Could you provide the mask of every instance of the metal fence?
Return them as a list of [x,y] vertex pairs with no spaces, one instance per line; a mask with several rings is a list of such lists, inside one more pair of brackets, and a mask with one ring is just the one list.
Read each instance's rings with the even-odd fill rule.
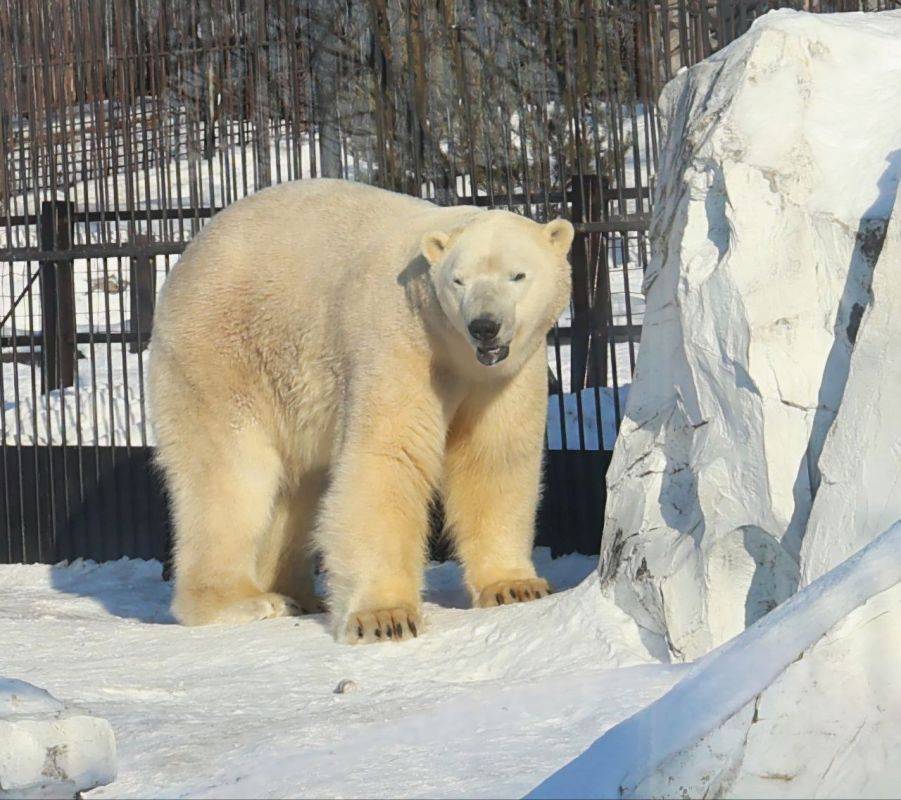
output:
[[[782,3],[717,0],[371,0],[364,2],[309,0],[1,0],[0,13],[0,305],[2,366],[0,561],[53,561],[77,557],[164,557],[168,523],[164,497],[150,461],[154,439],[144,400],[144,377],[156,292],[186,243],[217,210],[267,184],[322,175],[364,181],[447,204],[468,203],[507,208],[537,219],[564,214],[576,223],[572,303],[548,337],[549,390],[547,489],[539,517],[540,541],[560,551],[596,552],[600,541],[606,468],[635,364],[643,315],[642,274],[648,257],[647,226],[658,144],[654,99],[673,72],[706,56],[747,29],[754,17]],[[793,4],[818,11],[884,8],[896,1]]]

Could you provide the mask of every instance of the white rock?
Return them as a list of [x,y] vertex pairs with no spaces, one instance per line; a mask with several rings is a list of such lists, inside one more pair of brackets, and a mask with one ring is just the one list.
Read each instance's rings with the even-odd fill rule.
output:
[[901,779],[901,672],[896,668],[901,654],[901,526],[899,522],[842,564],[801,590],[776,610],[696,663],[681,681],[664,696],[605,733],[581,755],[535,788],[530,797],[802,797],[895,796]]
[[71,798],[79,792],[112,782],[116,776],[116,751],[114,734],[108,721],[87,715],[58,701],[47,692],[22,681],[11,679],[0,679],[0,798],[60,797]]
[[608,476],[608,500],[600,571],[605,591],[646,629],[665,636],[675,656],[693,659],[734,635],[791,595],[798,587],[801,542],[819,480],[817,461],[844,391],[851,351],[850,336],[869,300],[873,232],[885,228],[901,167],[901,13],[818,15],[779,10],[758,20],[747,34],[716,55],[678,75],[665,89],[660,104],[666,127],[652,229],[654,251],[645,282],[647,306],[638,366]]
[[893,213],[873,275],[871,304],[862,319],[853,352],[848,379],[839,411],[826,440],[819,463],[821,479],[802,545],[801,558],[802,585],[808,583],[827,571],[871,540],[876,533],[901,517],[901,415],[897,412],[901,391],[901,216],[901,202],[896,197]]

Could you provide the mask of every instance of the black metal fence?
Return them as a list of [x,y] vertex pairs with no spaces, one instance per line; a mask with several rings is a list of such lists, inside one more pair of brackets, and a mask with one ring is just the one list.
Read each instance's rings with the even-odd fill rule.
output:
[[[360,2],[294,0],[0,0],[0,342],[2,346],[0,496],[0,561],[49,562],[70,558],[164,557],[168,525],[163,492],[149,464],[154,440],[144,401],[144,377],[156,292],[185,245],[213,214],[236,199],[272,183],[321,175],[368,182],[449,204],[472,203],[507,208],[538,219],[564,214],[576,223],[572,303],[548,337],[549,386],[546,493],[539,517],[540,541],[562,551],[596,552],[600,541],[606,468],[639,348],[643,308],[640,286],[649,251],[646,235],[658,144],[654,99],[676,69],[701,59],[745,30],[756,16],[782,3],[718,0],[371,0]],[[894,7],[895,0],[804,4],[821,11]]]

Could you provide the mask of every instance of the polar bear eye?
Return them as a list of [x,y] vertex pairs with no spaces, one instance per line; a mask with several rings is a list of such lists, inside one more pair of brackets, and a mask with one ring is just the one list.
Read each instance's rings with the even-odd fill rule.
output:
[[453,278],[453,283],[458,286],[463,286],[464,284],[463,280],[458,277]]
[[525,273],[521,272],[513,276],[511,280],[515,282],[518,282],[524,280],[526,276]]

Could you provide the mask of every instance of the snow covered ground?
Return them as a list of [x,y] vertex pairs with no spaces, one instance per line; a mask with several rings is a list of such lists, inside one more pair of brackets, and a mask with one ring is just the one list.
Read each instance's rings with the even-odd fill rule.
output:
[[[687,668],[658,662],[641,641],[637,628],[599,594],[595,558],[574,555],[552,560],[544,549],[535,552],[538,568],[560,591],[545,600],[493,609],[469,609],[455,564],[432,565],[428,571],[427,632],[413,642],[359,647],[336,644],[325,629],[323,616],[273,620],[245,626],[192,629],[174,625],[168,612],[169,586],[161,580],[159,563],[126,560],[100,565],[79,562],[67,567],[0,566],[0,675],[26,680],[109,721],[116,734],[119,757],[117,781],[90,793],[90,797],[273,797],[284,796],[518,797],[584,750],[601,733],[664,694]],[[355,682],[356,690],[336,695],[335,687],[344,679]]]
[[[536,550],[536,563],[560,591],[546,599],[522,605],[469,610],[455,564],[430,565],[427,584],[427,631],[415,641],[360,647],[333,643],[321,616],[194,629],[173,625],[168,609],[169,591],[155,562],[0,567],[0,673],[33,683],[109,722],[117,738],[118,774],[114,782],[89,792],[89,797],[520,797],[645,797],[700,796],[713,787],[716,796],[847,796],[858,785],[866,796],[892,796],[901,739],[896,662],[901,653],[897,605],[901,574],[901,522],[734,639],[693,664],[666,664],[662,642],[644,634],[599,591],[595,559],[577,555],[551,561],[546,550]],[[350,681],[350,691],[335,692],[339,684]]]

